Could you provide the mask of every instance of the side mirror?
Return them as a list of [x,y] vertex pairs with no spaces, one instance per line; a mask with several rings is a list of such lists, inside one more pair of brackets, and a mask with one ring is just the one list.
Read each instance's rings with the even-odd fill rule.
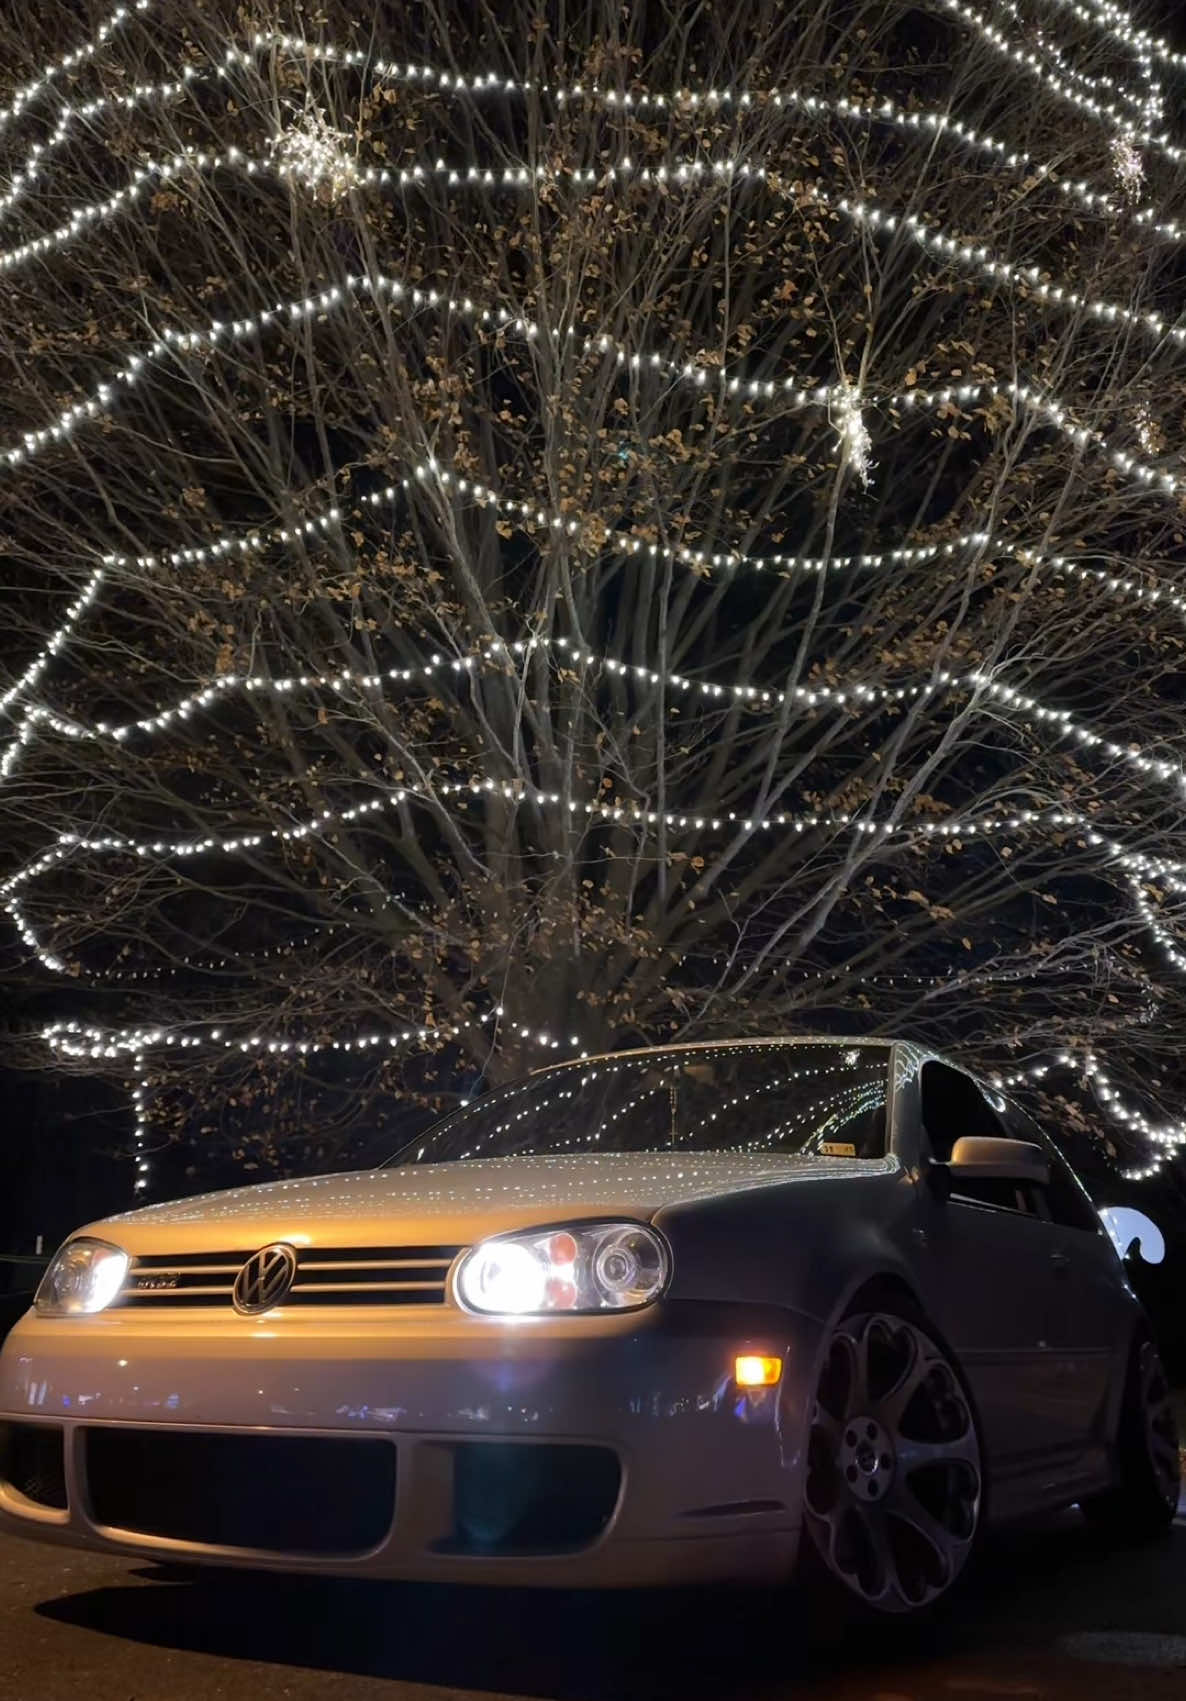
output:
[[949,1163],[953,1186],[957,1187],[961,1178],[972,1180],[995,1179],[1023,1184],[1048,1185],[1050,1178],[1049,1160],[1039,1145],[997,1137],[969,1136],[957,1139]]
[[1129,1259],[1137,1251],[1144,1263],[1157,1264],[1164,1261],[1166,1250],[1164,1238],[1156,1224],[1143,1213],[1133,1208],[1104,1206],[1099,1208],[1098,1213],[1121,1259]]

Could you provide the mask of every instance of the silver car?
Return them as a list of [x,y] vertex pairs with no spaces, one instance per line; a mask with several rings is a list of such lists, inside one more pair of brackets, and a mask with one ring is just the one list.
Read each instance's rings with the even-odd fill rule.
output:
[[384,1577],[549,1585],[602,1585],[804,1578],[865,1611],[904,1615],[929,1607],[956,1584],[986,1523],[1074,1503],[1117,1533],[1153,1534],[1169,1524],[1178,1501],[1178,1446],[1166,1383],[1146,1320],[1090,1199],[1054,1147],[1015,1106],[945,1061],[902,1043],[812,1039],[744,1041],[640,1050],[565,1063],[474,1101],[378,1170],[249,1187],[136,1211],[87,1226],[64,1245],[0,1356],[0,1526],[35,1537],[140,1557]]

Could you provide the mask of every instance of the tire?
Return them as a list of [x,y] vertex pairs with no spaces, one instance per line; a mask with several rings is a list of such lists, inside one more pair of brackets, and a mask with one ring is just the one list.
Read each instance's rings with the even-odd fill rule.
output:
[[1166,1533],[1173,1521],[1179,1501],[1181,1475],[1178,1432],[1164,1368],[1152,1336],[1142,1330],[1134,1343],[1128,1367],[1115,1449],[1115,1478],[1112,1490],[1082,1505],[1089,1522],[1113,1539],[1128,1542],[1148,1541]]
[[860,1310],[840,1321],[828,1346],[811,1415],[807,1452],[799,1576],[831,1617],[900,1624],[928,1617],[960,1580],[973,1556],[983,1520],[984,1496],[980,1438],[973,1407],[957,1365],[909,1303],[895,1298],[873,1310]]

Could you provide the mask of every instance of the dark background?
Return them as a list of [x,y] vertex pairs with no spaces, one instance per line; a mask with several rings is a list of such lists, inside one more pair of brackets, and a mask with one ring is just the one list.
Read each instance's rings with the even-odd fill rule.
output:
[[39,1234],[49,1252],[72,1230],[88,1219],[130,1207],[132,1168],[127,1153],[130,1115],[114,1093],[96,1080],[0,1070],[0,1253],[33,1253]]

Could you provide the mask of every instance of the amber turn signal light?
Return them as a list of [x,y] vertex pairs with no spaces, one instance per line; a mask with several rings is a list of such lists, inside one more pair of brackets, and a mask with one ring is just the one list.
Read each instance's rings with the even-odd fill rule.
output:
[[739,1387],[753,1389],[772,1387],[778,1384],[781,1376],[782,1363],[779,1357],[751,1355],[738,1355],[735,1360],[735,1381]]

